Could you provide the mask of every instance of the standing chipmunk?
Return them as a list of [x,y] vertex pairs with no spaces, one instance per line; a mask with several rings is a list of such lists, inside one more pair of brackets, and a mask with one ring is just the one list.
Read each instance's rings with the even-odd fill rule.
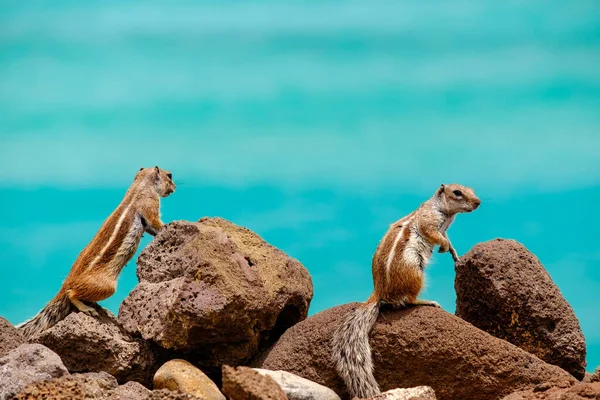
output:
[[454,219],[457,213],[474,211],[480,204],[480,200],[471,188],[455,184],[440,186],[432,198],[423,203],[418,209],[393,224],[379,243],[372,261],[372,271],[374,283],[374,291],[367,301],[348,315],[346,319],[332,336],[332,358],[338,372],[344,381],[351,395],[361,398],[366,398],[381,393],[373,374],[373,365],[369,339],[369,335],[378,317],[380,304],[387,303],[394,307],[403,307],[409,305],[426,305],[440,307],[437,302],[417,298],[424,285],[424,271],[435,245],[439,245],[439,253],[450,252],[455,262],[458,262],[458,255],[448,239],[446,231]]
[[172,174],[155,166],[154,168],[141,168],[120,204],[106,220],[92,240],[79,255],[57,295],[33,318],[18,326],[26,338],[30,338],[50,328],[63,319],[73,310],[73,306],[80,311],[90,315],[97,316],[96,310],[83,302],[98,302],[111,296],[116,290],[117,278],[123,268],[135,253],[144,232],[155,236],[164,225],[160,218],[160,198],[168,196],[175,191],[176,186],[172,179]]

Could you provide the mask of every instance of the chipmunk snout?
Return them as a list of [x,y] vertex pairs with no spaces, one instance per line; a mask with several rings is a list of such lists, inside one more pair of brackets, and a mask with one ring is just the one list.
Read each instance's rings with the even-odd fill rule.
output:
[[477,199],[473,201],[473,210],[477,209],[481,203],[482,202],[478,199]]

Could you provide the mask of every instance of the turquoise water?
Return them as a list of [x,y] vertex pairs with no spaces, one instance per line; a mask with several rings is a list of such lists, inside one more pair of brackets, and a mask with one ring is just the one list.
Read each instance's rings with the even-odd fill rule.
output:
[[[598,242],[600,178],[600,9],[596,1],[558,2],[429,1],[211,2],[105,1],[0,1],[0,200],[4,214],[0,223],[0,314],[15,324],[33,315],[55,294],[77,255],[118,203],[139,167],[157,165],[171,170],[179,186],[176,193],[163,201],[163,221],[218,215],[250,228],[303,263],[312,274],[315,290],[311,314],[343,302],[366,300],[372,288],[370,266],[373,251],[390,223],[416,208],[443,182],[457,182],[473,186],[484,202],[475,213],[459,216],[448,233],[459,253],[466,253],[475,243],[499,237],[518,239],[539,257],[578,315],[588,343],[588,371],[600,364],[600,318],[597,306],[600,289],[600,252]],[[453,264],[448,255],[436,255],[428,270],[427,298],[439,301],[446,310],[454,312]],[[121,274],[117,293],[102,304],[114,312],[136,282],[134,260]]]

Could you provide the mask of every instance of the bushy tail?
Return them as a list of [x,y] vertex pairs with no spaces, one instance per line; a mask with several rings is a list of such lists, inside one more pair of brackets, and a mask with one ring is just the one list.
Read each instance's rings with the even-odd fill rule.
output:
[[344,381],[351,396],[362,398],[367,398],[380,393],[379,387],[373,375],[373,367],[371,349],[369,342],[369,334],[376,321],[379,314],[379,302],[370,299],[366,304],[362,305],[347,315],[346,319],[335,332],[332,339],[332,358],[339,375]]
[[33,318],[17,326],[28,340],[55,325],[62,320],[71,312],[72,306],[70,301],[67,296],[66,292],[61,288],[57,295]]

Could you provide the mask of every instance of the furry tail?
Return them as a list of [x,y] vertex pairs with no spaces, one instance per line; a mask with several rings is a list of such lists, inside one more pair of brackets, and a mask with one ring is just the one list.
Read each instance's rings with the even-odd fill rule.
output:
[[61,288],[57,295],[33,318],[17,326],[28,340],[50,328],[65,318],[72,311],[72,305],[65,291]]
[[360,306],[348,315],[342,324],[335,332],[332,338],[332,358],[339,375],[344,381],[351,397],[367,398],[380,393],[379,387],[373,375],[373,365],[369,338],[369,334],[376,321],[379,314],[379,302],[370,299],[367,303]]

